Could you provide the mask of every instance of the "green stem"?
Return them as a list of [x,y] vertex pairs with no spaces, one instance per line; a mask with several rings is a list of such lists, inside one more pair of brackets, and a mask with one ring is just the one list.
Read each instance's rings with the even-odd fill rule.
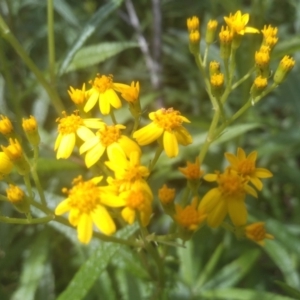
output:
[[36,170],[35,166],[34,166],[31,171],[31,174],[33,179],[35,183],[36,188],[37,190],[42,203],[45,206],[47,206],[47,204],[43,189],[40,182],[38,174]]
[[154,157],[149,166],[149,170],[150,172],[152,171],[160,156],[163,150],[163,147],[161,143],[159,143],[159,147],[157,149]]
[[130,136],[133,137],[134,132],[136,131],[139,126],[140,121],[140,117],[134,117],[134,125]]
[[110,114],[113,124],[116,125],[117,123],[117,121],[114,114],[113,109],[110,110]]
[[32,188],[30,181],[30,179],[28,175],[28,174],[24,175],[23,174],[24,181],[28,192],[31,199],[33,199],[33,195]]
[[206,66],[208,53],[209,49],[209,45],[206,45],[204,53],[203,62],[203,66],[205,69]]
[[48,0],[47,3],[47,13],[48,33],[48,44],[49,64],[49,69],[50,81],[52,85],[55,85],[56,78],[55,77],[55,47],[54,28],[54,17],[53,0]]
[[245,75],[232,85],[231,91],[232,90],[234,90],[235,89],[247,79],[249,78],[255,69],[255,66],[251,68]]
[[7,40],[30,70],[33,72],[39,82],[44,88],[48,94],[51,101],[58,114],[62,114],[61,113],[64,109],[64,107],[61,101],[61,100],[56,92],[46,80],[43,75],[42,73],[37,67],[32,60],[27,54],[21,45],[12,33],[2,17],[0,16],[0,31],[2,35],[3,38]]
[[54,216],[48,216],[40,218],[36,218],[30,219],[31,218],[26,219],[12,218],[8,217],[0,216],[0,222],[12,224],[20,224],[25,225],[40,224],[47,223],[53,220],[54,218]]

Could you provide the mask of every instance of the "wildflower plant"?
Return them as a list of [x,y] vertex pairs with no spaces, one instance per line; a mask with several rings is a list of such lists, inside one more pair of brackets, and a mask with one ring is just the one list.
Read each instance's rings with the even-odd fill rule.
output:
[[[55,108],[61,112],[56,120],[56,134],[51,146],[53,156],[61,163],[69,159],[78,161],[83,171],[68,180],[69,184],[61,186],[63,196],[54,204],[46,192],[38,172],[42,139],[39,133],[39,125],[36,117],[23,118],[21,134],[14,130],[13,122],[5,115],[1,114],[0,131],[6,141],[1,143],[0,162],[0,178],[6,185],[6,194],[0,195],[0,200],[5,201],[17,209],[19,217],[13,218],[1,215],[0,221],[5,223],[28,224],[51,224],[55,222],[63,229],[66,225],[75,231],[79,244],[87,245],[99,240],[104,245],[119,245],[140,259],[146,277],[157,289],[157,299],[167,299],[166,288],[169,284],[170,269],[166,261],[172,254],[173,248],[184,248],[196,233],[208,227],[213,231],[217,228],[230,232],[243,244],[248,240],[264,247],[265,240],[276,239],[276,233],[270,235],[265,228],[269,220],[254,221],[248,210],[252,203],[261,197],[265,182],[274,174],[267,169],[260,167],[259,154],[256,150],[246,151],[240,146],[233,153],[225,152],[226,165],[213,171],[205,161],[211,145],[224,135],[230,126],[250,109],[255,109],[262,99],[282,84],[295,64],[295,59],[285,54],[275,71],[270,64],[278,39],[276,26],[266,25],[261,29],[248,26],[250,15],[239,10],[224,17],[224,21],[219,25],[216,19],[204,24],[195,16],[187,19],[187,36],[189,40],[189,49],[195,61],[195,67],[200,72],[213,113],[204,143],[199,146],[193,137],[192,120],[176,107],[145,107],[142,100],[143,86],[135,77],[133,81],[119,82],[117,74],[94,74],[93,78],[79,84],[80,88],[74,83],[65,92],[70,101],[65,111],[55,94],[50,92]],[[170,165],[191,146],[198,152],[177,162],[178,173],[185,186],[174,187],[168,180],[161,182],[158,190],[152,178],[158,170],[158,162],[166,159]],[[253,53],[248,53],[255,63],[248,73],[238,78],[236,57],[242,43],[250,35],[260,36],[261,46]],[[247,102],[239,102],[239,107],[231,106],[230,97],[245,82],[250,82]],[[130,121],[123,122],[116,112],[125,106],[130,113]],[[210,47],[216,42],[219,48],[219,59],[209,60]],[[159,226],[156,222],[161,215],[169,221],[168,226],[156,231]],[[0,19],[3,33],[6,24]]]

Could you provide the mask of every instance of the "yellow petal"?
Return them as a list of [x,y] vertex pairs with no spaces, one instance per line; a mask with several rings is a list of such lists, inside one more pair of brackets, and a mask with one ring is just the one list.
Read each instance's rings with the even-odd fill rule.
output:
[[207,223],[210,227],[215,228],[221,225],[227,213],[227,207],[225,201],[219,201],[219,202],[209,214],[208,212],[207,219]]
[[250,182],[255,186],[257,190],[261,191],[263,187],[263,185],[260,179],[254,176],[252,177],[250,177]]
[[76,137],[74,133],[72,133],[70,134],[64,135],[61,140],[60,144],[57,151],[57,156],[56,154],[57,159],[63,158],[66,159],[70,156],[73,150],[75,145]]
[[100,159],[103,154],[105,150],[105,148],[102,144],[98,144],[87,152],[85,158],[85,162],[87,167],[89,168],[92,166]]
[[109,98],[105,97],[103,93],[101,95],[100,93],[99,100],[99,106],[100,112],[104,115],[108,115],[110,112],[110,105]]
[[217,180],[218,177],[217,174],[207,174],[203,177],[206,181],[211,182],[213,182]]
[[260,178],[268,178],[273,176],[273,174],[268,170],[264,168],[256,168],[255,172],[255,176],[256,176]]
[[58,136],[56,139],[54,148],[55,152],[59,146],[61,142],[62,136],[63,136],[60,132]]
[[106,90],[104,94],[104,97],[108,99],[109,103],[115,108],[117,109],[121,107],[122,105],[122,103],[119,97],[113,89],[108,89],[110,90]]
[[69,211],[70,209],[69,203],[69,199],[68,198],[64,200],[60,203],[58,205],[55,210],[55,214],[57,215],[61,215]]
[[237,157],[239,161],[245,160],[246,159],[246,155],[244,150],[243,149],[239,147],[237,153]]
[[110,215],[104,206],[98,206],[96,210],[92,213],[92,217],[95,224],[101,232],[102,232],[107,235],[111,235],[112,234],[116,231],[116,227],[114,222]]
[[179,151],[178,147],[178,143],[176,137],[174,133],[167,131],[165,131],[163,137],[163,141],[164,149],[167,155],[167,156],[171,158],[177,156]]
[[101,198],[101,203],[107,206],[112,207],[121,207],[126,205],[126,198],[121,196],[117,196],[107,193],[102,197]]
[[215,209],[219,202],[222,202],[221,197],[222,196],[220,190],[217,188],[213,188],[205,194],[200,203],[198,209],[204,209],[206,213],[210,213],[211,211]]
[[140,153],[141,155],[141,150],[137,143],[126,136],[124,135],[123,135],[119,138],[118,142],[121,147],[124,151],[127,157],[129,157],[131,152],[135,151]]
[[123,218],[127,223],[132,224],[134,222],[135,218],[135,210],[133,210],[130,208],[127,207],[122,210],[121,214]]
[[186,146],[192,143],[192,137],[189,133],[185,128],[181,126],[182,127],[177,128],[174,132],[179,144]]
[[136,139],[139,145],[146,145],[151,143],[156,140],[161,136],[164,131],[164,129],[160,127],[159,127],[154,123],[153,122],[138,130],[133,134],[133,138]]
[[257,158],[257,151],[253,151],[248,155],[247,160],[249,160],[253,162],[255,162]]
[[89,128],[82,126],[80,126],[77,130],[76,132],[79,137],[84,141],[91,139],[95,137],[95,135]]
[[92,229],[92,219],[90,215],[86,214],[82,214],[79,221],[77,228],[78,232],[78,238],[80,242],[84,244],[88,244],[90,242],[92,235],[93,230]]
[[245,29],[245,33],[259,33],[261,32],[257,29],[252,27],[246,27]]
[[245,184],[245,191],[249,194],[256,198],[258,197],[257,193],[255,189],[251,187],[247,184],[246,186]]
[[231,153],[227,153],[229,152],[225,153],[224,155],[233,168],[236,168],[239,162],[238,158],[236,156]]
[[91,94],[91,95],[87,101],[84,107],[84,111],[87,112],[91,110],[95,105],[99,98],[99,92],[94,92],[94,90]]
[[79,153],[81,154],[87,151],[96,146],[99,142],[99,137],[98,137],[94,135],[92,135],[94,136],[88,139],[81,145],[79,149]]
[[244,200],[238,199],[229,199],[227,202],[228,212],[233,224],[236,226],[241,226],[246,224],[247,220],[247,211],[246,206]]

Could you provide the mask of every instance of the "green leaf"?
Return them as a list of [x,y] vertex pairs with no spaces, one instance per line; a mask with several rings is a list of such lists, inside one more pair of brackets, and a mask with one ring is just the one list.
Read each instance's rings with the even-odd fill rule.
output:
[[275,283],[279,285],[286,293],[292,297],[293,297],[298,300],[300,300],[300,291],[295,289],[292,287],[283,282],[279,281],[275,281]]
[[25,299],[28,300],[35,299],[35,294],[38,287],[40,283],[41,278],[44,274],[45,264],[49,247],[48,246],[48,240],[44,230],[39,235],[36,239],[32,242],[28,251],[28,256],[24,260],[23,267],[20,279],[20,284],[18,288],[14,293],[11,299],[14,300],[21,300]]
[[250,250],[243,254],[237,259],[227,265],[217,273],[215,277],[206,283],[202,288],[202,290],[205,290],[213,288],[220,288],[231,287],[242,279],[251,269],[260,255],[262,250],[256,249]]
[[283,274],[286,282],[287,282],[287,284],[295,288],[299,288],[300,284],[299,275],[297,272],[295,264],[292,262],[290,254],[289,254],[285,248],[285,246],[280,243],[276,241],[266,241],[266,245],[265,245],[264,249]]
[[223,243],[220,243],[218,247],[215,250],[209,260],[205,266],[196,282],[195,286],[194,287],[194,291],[197,292],[197,290],[201,288],[202,285],[206,282],[208,278],[213,272],[220,258],[222,253],[223,253],[224,247]]
[[259,299],[268,300],[295,300],[295,299],[284,296],[279,295],[267,292],[262,292],[248,289],[244,289],[234,288],[232,289],[222,289],[206,291],[203,292],[202,297],[206,299],[214,299],[214,300],[218,299],[241,300],[255,300]]
[[295,36],[293,37],[289,37],[289,38],[279,42],[274,49],[274,51],[272,54],[272,58],[278,59],[283,57],[285,55],[293,53],[300,50],[300,38],[299,36]]
[[83,45],[86,41],[95,31],[100,24],[104,22],[104,20],[110,16],[112,12],[120,6],[123,1],[124,0],[111,0],[101,7],[99,9],[92,17],[88,23],[85,26],[82,31],[77,38],[75,43],[68,52],[65,58],[62,63],[58,72],[58,76],[61,76],[65,71],[69,65],[72,59],[76,53]]
[[79,27],[79,23],[76,17],[73,13],[70,6],[67,4],[65,0],[54,0],[53,5],[54,3],[54,8],[63,18],[66,21],[77,28]]
[[138,44],[134,42],[109,42],[105,43],[100,43],[96,45],[87,46],[79,50],[74,57],[72,61],[65,71],[66,73],[72,71],[88,67],[102,62],[128,48],[138,47]]
[[[113,243],[104,243],[103,241],[100,245],[84,264],[83,264],[79,270],[75,275],[64,292],[59,295],[58,300],[70,300],[68,299],[77,300],[83,299],[86,295],[95,282],[106,268],[114,254],[121,250],[121,248],[125,246]],[[129,226],[119,231],[116,235],[125,239],[129,237],[136,229],[136,226]]]

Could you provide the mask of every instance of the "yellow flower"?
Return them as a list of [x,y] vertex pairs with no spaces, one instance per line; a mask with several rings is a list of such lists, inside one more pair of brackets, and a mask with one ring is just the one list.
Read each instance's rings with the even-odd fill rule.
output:
[[90,111],[96,104],[99,100],[99,107],[102,114],[106,115],[110,113],[110,105],[117,109],[121,107],[122,105],[121,101],[119,97],[115,91],[115,88],[112,75],[108,76],[98,74],[94,81],[90,81],[90,84],[92,84],[92,88],[87,92],[89,96],[87,101],[84,107],[84,111],[86,112]]
[[269,47],[272,50],[278,41],[278,39],[277,35],[278,29],[277,27],[273,27],[270,25],[266,26],[265,24],[264,27],[261,31],[262,32],[264,37],[263,41],[263,45],[265,45]]
[[194,16],[192,17],[187,19],[187,25],[188,31],[194,31],[199,29],[200,22],[198,17]]
[[208,215],[207,220],[208,225],[212,227],[217,227],[221,224],[228,213],[234,225],[239,226],[246,224],[247,218],[247,211],[244,200],[247,193],[257,198],[257,191],[247,184],[247,180],[241,176],[235,171],[230,168],[227,168],[224,173],[208,174],[204,176],[204,179],[210,182],[217,181],[218,187],[212,189],[206,193],[200,203],[199,208],[204,208],[204,209]]
[[78,115],[78,111],[74,113],[69,116],[64,112],[62,112],[63,116],[55,121],[59,123],[58,128],[59,133],[55,143],[54,150],[57,151],[56,159],[64,158],[68,158],[71,154],[75,146],[76,142],[76,135],[83,139],[94,136],[93,132],[89,128],[94,128],[96,129],[100,127],[102,123],[100,119],[83,119]]
[[267,239],[274,239],[274,236],[270,234],[266,233],[265,227],[263,222],[257,222],[246,226],[245,229],[245,234],[247,238],[257,243],[262,246],[264,245],[264,240]]
[[13,167],[13,164],[8,156],[4,152],[0,152],[0,180],[2,180],[4,176],[10,173]]
[[77,228],[79,241],[85,244],[89,243],[92,237],[93,229],[93,223],[102,232],[107,235],[111,235],[117,230],[114,222],[104,205],[104,200],[102,196],[101,189],[102,188],[96,185],[102,180],[102,177],[95,177],[87,181],[83,181],[82,177],[80,176],[73,180],[73,187],[70,189],[64,188],[63,192],[69,196],[65,199],[56,207],[55,212],[56,215],[61,215],[69,211],[69,217],[68,217],[70,224]]
[[177,204],[175,206],[176,213],[174,216],[175,221],[181,226],[185,228],[190,231],[194,231],[198,229],[199,225],[205,220],[206,216],[206,215],[203,209],[197,209],[197,198],[195,197],[190,205],[188,205],[184,208]]
[[6,136],[10,136],[14,131],[13,125],[12,124],[10,120],[7,116],[1,115],[0,116],[1,117],[0,124],[0,133]]
[[162,188],[158,190],[158,197],[161,202],[163,205],[167,205],[173,203],[175,198],[175,189],[168,188],[166,184],[164,184]]
[[11,203],[15,204],[18,203],[22,202],[25,196],[25,194],[23,190],[17,186],[11,184],[10,183],[9,188],[6,189],[7,197]]
[[128,102],[133,103],[139,100],[139,96],[140,88],[139,82],[134,83],[134,81],[132,81],[130,86],[125,84],[118,83],[114,83],[114,89],[119,92],[120,92],[122,97]]
[[248,24],[249,20],[249,14],[242,14],[240,10],[238,10],[234,15],[230,14],[229,17],[224,17],[225,22],[234,34],[244,35],[246,33],[259,33],[259,30],[255,28],[245,26]]
[[183,122],[191,123],[188,119],[183,116],[181,116],[179,111],[173,110],[173,108],[167,109],[160,109],[155,112],[150,112],[149,117],[153,122],[140,129],[135,132],[133,136],[137,141],[141,145],[145,145],[149,144],[158,139],[162,136],[164,148],[168,157],[174,157],[178,155],[178,143],[185,146],[192,143],[192,137],[188,132],[182,125]]
[[234,154],[229,153],[225,153],[225,157],[229,162],[231,166],[231,169],[234,170],[251,182],[258,190],[261,190],[263,186],[262,181],[258,178],[268,178],[273,176],[271,172],[269,170],[262,168],[256,168],[255,163],[256,163],[257,155],[257,151],[255,151],[251,152],[247,157],[245,153],[245,152],[242,148],[238,148],[237,155],[236,157]]
[[200,169],[200,164],[199,157],[197,157],[195,161],[195,163],[187,162],[187,166],[184,168],[180,167],[178,168],[180,172],[184,174],[187,179],[192,180],[199,180],[203,174],[205,172]]
[[111,154],[110,161],[105,162],[108,168],[109,168],[114,172],[115,178],[118,182],[120,191],[129,190],[133,184],[137,181],[144,183],[146,183],[145,180],[150,174],[148,168],[140,164],[140,157],[141,153],[137,151],[130,152],[129,161],[123,151],[118,150],[120,149],[115,148]]
[[89,136],[85,141],[80,148],[80,154],[86,152],[85,161],[88,168],[95,164],[101,157],[106,149],[108,157],[110,158],[112,153],[113,149],[117,148],[125,153],[128,158],[132,151],[136,151],[141,153],[140,147],[135,142],[125,135],[121,135],[120,130],[126,128],[125,126],[120,124],[109,126],[103,123],[99,129],[96,133]]
[[29,142],[33,145],[36,146],[38,146],[40,142],[40,137],[38,131],[38,125],[37,121],[34,116],[31,115],[30,118],[27,119],[23,118],[22,121],[22,126],[25,133]]
[[119,197],[124,200],[126,206],[122,209],[121,214],[123,218],[127,223],[132,224],[135,220],[137,214],[139,214],[140,219],[143,226],[148,226],[152,212],[152,204],[153,196],[151,190],[147,184],[145,185],[140,182],[136,182],[131,186],[130,190],[124,191],[120,193]]
[[77,105],[83,105],[86,101],[86,97],[85,84],[83,84],[83,86],[81,90],[79,89],[74,89],[71,85],[69,88],[68,93],[72,101]]

